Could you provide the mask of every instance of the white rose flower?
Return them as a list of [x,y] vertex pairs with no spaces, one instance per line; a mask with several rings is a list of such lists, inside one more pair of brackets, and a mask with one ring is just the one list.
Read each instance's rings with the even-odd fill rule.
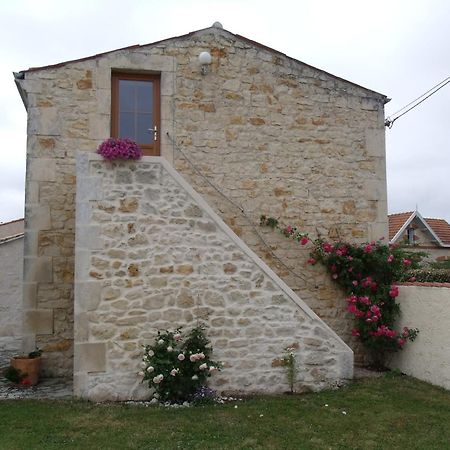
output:
[[174,338],[176,341],[180,341],[181,339],[181,334],[178,333],[174,335]]
[[167,352],[172,352],[173,351],[173,347],[172,346],[168,346],[167,348]]
[[151,357],[155,356],[154,355],[154,351],[153,350],[149,350],[148,352],[148,356]]
[[202,352],[197,355],[198,357],[198,359],[204,359],[205,357],[204,353]]
[[174,369],[176,368],[172,369],[170,373],[172,376],[176,376],[178,372],[178,369]]
[[196,375],[194,375],[194,377],[193,375],[191,379],[194,380],[198,380],[198,376]]
[[185,359],[185,355],[182,353],[180,353],[177,358],[178,358],[179,361],[184,361]]
[[142,368],[146,368],[147,364],[144,360],[142,363],[141,361],[141,366]]
[[210,366],[209,368],[209,372],[212,373],[216,372],[218,369],[214,366]]
[[159,339],[158,342],[158,344],[162,345],[163,343],[164,345],[164,340],[163,339]]
[[157,375],[157,376],[153,378],[153,382],[156,384],[160,383],[163,379],[165,377],[161,374]]
[[191,355],[190,356],[190,360],[191,362],[195,362],[197,359],[197,354],[193,354]]
[[148,372],[150,373],[154,371],[154,367],[153,366],[149,366],[147,369],[147,373]]
[[145,375],[143,371],[139,371],[141,372],[138,372],[139,377],[140,376],[144,376]]
[[204,363],[200,365],[199,368],[200,370],[204,370],[208,368],[206,367],[208,367],[206,363]]

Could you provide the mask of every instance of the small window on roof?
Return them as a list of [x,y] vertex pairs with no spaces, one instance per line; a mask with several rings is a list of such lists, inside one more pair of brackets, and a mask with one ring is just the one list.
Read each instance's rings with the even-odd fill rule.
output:
[[410,245],[414,245],[415,237],[414,228],[408,228],[407,230],[408,242]]

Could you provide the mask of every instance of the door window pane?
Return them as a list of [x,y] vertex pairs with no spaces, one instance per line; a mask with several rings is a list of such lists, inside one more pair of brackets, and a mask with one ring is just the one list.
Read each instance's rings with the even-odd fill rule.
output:
[[120,138],[129,138],[134,140],[139,144],[148,145],[153,143],[153,132],[149,132],[149,129],[153,130],[154,126],[153,121],[153,82],[144,80],[128,80],[124,79],[119,81],[119,106],[118,104],[119,116],[118,133]]
[[134,107],[134,89],[133,84],[132,86],[133,81],[125,80],[119,80],[119,99],[120,111],[133,111]]
[[152,144],[154,140],[154,134],[153,129],[148,126],[149,123],[153,123],[152,118],[152,114],[137,114],[137,142],[144,144]]
[[119,138],[128,138],[136,141],[136,132],[135,127],[134,112],[121,112],[119,115]]
[[153,82],[137,82],[140,83],[136,88],[137,110],[140,112],[152,112],[153,104]]

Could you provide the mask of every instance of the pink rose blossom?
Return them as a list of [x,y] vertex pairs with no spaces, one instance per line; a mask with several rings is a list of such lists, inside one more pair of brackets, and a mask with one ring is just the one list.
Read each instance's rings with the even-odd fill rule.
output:
[[366,296],[361,296],[363,297],[359,297],[359,302],[364,304],[366,305],[370,305],[371,303],[370,298]]
[[389,296],[392,298],[396,298],[399,294],[399,290],[398,286],[396,286],[392,285],[390,290],[389,292]]
[[300,244],[302,245],[306,245],[309,241],[309,238],[305,237],[302,237],[300,240]]
[[293,232],[293,227],[289,225],[285,228],[284,232],[285,234],[286,235],[291,235]]

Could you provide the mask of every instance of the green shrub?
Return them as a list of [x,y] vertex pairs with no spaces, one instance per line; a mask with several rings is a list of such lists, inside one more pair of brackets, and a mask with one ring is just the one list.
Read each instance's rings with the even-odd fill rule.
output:
[[147,381],[150,388],[154,390],[154,397],[162,401],[178,403],[191,400],[195,393],[201,386],[205,386],[208,378],[217,371],[221,369],[221,363],[210,359],[213,349],[205,333],[205,326],[199,324],[184,336],[179,327],[174,331],[158,331],[154,344],[145,346],[142,375],[143,381]]
[[401,281],[420,282],[448,283],[450,283],[450,269],[418,268],[420,269],[411,270],[404,274]]

